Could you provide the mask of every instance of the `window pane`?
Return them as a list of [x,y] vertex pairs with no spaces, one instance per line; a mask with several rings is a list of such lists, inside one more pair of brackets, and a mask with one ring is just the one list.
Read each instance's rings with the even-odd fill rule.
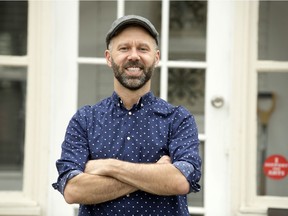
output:
[[[125,4],[125,14],[127,15],[132,14],[139,15],[145,17],[151,21],[159,33],[160,35],[161,31],[161,12],[162,2],[160,1],[126,1]],[[160,45],[161,41],[160,43],[159,41],[159,47]]]
[[79,68],[78,94],[78,107],[80,107],[87,104],[92,105],[101,100],[107,97],[112,95],[113,89],[113,72],[108,66],[104,65],[80,65]]
[[24,148],[25,114],[26,80],[26,68],[0,67],[0,138],[0,190],[21,190],[22,186],[22,176],[23,164]]
[[258,148],[257,166],[258,170],[257,175],[257,191],[258,195],[281,196],[288,196],[288,179],[287,175],[288,167],[288,135],[287,137],[288,119],[287,111],[288,109],[288,97],[287,93],[288,79],[288,70],[287,73],[259,73],[258,82]]
[[108,31],[110,27],[112,22],[116,19],[117,11],[116,12],[117,6],[117,1],[80,1],[80,17],[79,22],[80,20],[79,29],[79,56],[84,57],[104,57],[104,52],[106,48],[105,38]]
[[190,69],[182,68],[184,69],[174,68],[170,68],[168,74],[168,101],[175,105],[182,105],[185,107],[195,116],[200,133],[204,133],[204,111],[205,89],[205,71],[201,69]]
[[169,43],[169,60],[197,60],[202,61],[206,59],[206,27],[207,5],[207,1],[170,1],[170,20]]
[[288,1],[260,1],[259,13],[258,44],[258,58],[261,60],[271,60],[288,61],[288,45],[287,41],[288,35]]
[[0,55],[27,55],[27,23],[28,1],[0,1]]
[[156,97],[160,97],[160,81],[161,79],[160,68],[155,68],[155,70],[151,79],[151,90]]

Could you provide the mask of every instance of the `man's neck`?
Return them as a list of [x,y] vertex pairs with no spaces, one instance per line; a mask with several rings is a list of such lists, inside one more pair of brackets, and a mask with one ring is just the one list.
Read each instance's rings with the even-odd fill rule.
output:
[[127,110],[130,110],[133,106],[134,105],[138,103],[141,97],[150,91],[150,83],[146,83],[148,84],[144,86],[140,89],[136,90],[130,90],[122,86],[116,85],[114,87],[115,92],[116,92],[121,99],[124,105]]

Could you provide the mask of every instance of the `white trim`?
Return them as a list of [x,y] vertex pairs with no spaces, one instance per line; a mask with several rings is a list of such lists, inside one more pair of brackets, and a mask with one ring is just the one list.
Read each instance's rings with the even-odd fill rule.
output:
[[[24,195],[35,201],[41,208],[41,212],[45,212],[46,208],[47,198],[45,191],[48,183],[48,172],[49,156],[48,154],[50,134],[49,126],[50,118],[50,103],[51,62],[50,49],[51,41],[51,6],[49,2],[45,1],[29,1],[28,55],[29,59],[27,83],[27,97],[26,120],[25,146],[23,190]],[[47,116],[43,114],[47,112]],[[43,193],[39,193],[39,191],[43,191]]]
[[199,134],[198,137],[200,141],[205,141],[206,139],[206,135],[204,134]]
[[28,198],[24,196],[22,192],[12,192],[8,191],[6,192],[0,192],[0,197],[5,197],[5,199],[1,198],[0,205],[0,215],[12,215],[16,216],[33,215],[40,215],[40,208],[35,201],[33,201]]
[[78,57],[77,59],[77,63],[82,64],[100,65],[106,65],[107,63],[105,58],[101,58],[85,57]]
[[36,216],[40,215],[40,207],[32,207],[28,206],[22,207],[17,206],[5,207],[6,206],[2,207],[1,205],[0,215],[11,216]]
[[118,0],[117,3],[117,18],[119,18],[125,15],[125,0]]
[[[205,119],[207,119],[205,123],[205,131],[207,138],[205,142],[205,151],[204,188],[205,192],[204,196],[205,212],[205,216],[230,216],[231,197],[230,183],[230,169],[229,171],[230,157],[229,153],[230,147],[229,137],[230,129],[229,114],[231,104],[229,94],[229,82],[231,74],[231,47],[233,42],[232,38],[233,32],[233,1],[209,1],[208,5],[207,38],[207,60],[205,102]],[[220,108],[215,108],[211,105],[211,101],[215,96],[224,98],[224,105]]]
[[188,205],[188,209],[189,213],[193,215],[194,214],[205,214],[205,209],[202,207],[189,207]]
[[169,1],[167,0],[163,0],[162,3],[162,13],[161,20],[162,24],[161,35],[161,69],[160,73],[161,78],[160,83],[160,97],[165,100],[167,100],[168,96],[168,69],[167,64],[168,60],[169,34]]
[[230,100],[231,100],[230,107],[231,136],[230,137],[231,146],[229,154],[231,154],[231,177],[231,186],[229,190],[233,191],[231,199],[231,215],[236,215],[239,211],[239,206],[241,203],[245,203],[244,191],[246,191],[247,176],[243,174],[249,167],[246,158],[247,157],[244,153],[246,150],[247,145],[246,143],[247,131],[245,128],[247,120],[247,104],[249,104],[247,99],[249,95],[249,87],[243,88],[243,86],[247,86],[247,71],[249,71],[248,61],[249,57],[249,39],[250,27],[249,23],[250,19],[249,14],[249,1],[240,1],[234,4],[235,13],[234,32],[233,56],[232,60],[233,64],[233,71],[231,79],[231,87],[232,85]]
[[288,72],[288,62],[272,61],[258,61],[256,66],[256,70],[259,72]]
[[[168,61],[166,64],[167,67],[170,68],[192,68],[201,69],[205,69],[207,68],[207,64],[206,62],[188,61]],[[162,60],[161,62],[160,60],[159,66],[162,66],[163,64]]]
[[[74,215],[74,205],[68,205],[61,194],[52,188],[51,184],[57,180],[58,176],[55,163],[60,158],[61,150],[61,144],[63,141],[67,125],[77,108],[78,82],[78,68],[77,64],[78,48],[78,33],[79,11],[79,0],[74,0],[72,1],[49,1],[53,6],[53,10],[51,16],[53,16],[52,23],[53,29],[51,29],[52,37],[55,40],[51,41],[53,64],[53,68],[50,72],[51,76],[51,109],[50,138],[50,147],[49,152],[51,153],[49,159],[49,182],[46,186],[46,190],[48,193],[48,201],[45,205],[47,209],[47,215],[55,216],[58,215]],[[62,15],[64,11],[66,15]]]
[[0,65],[3,66],[27,66],[28,64],[28,60],[29,60],[27,56],[7,56],[1,55],[0,58]]

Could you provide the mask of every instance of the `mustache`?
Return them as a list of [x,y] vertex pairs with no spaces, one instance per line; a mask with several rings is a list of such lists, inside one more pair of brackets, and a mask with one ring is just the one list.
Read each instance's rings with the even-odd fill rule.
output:
[[125,67],[123,68],[132,67],[138,67],[142,69],[143,67],[144,69],[144,65],[138,61],[134,61],[132,62],[128,62],[123,65]]

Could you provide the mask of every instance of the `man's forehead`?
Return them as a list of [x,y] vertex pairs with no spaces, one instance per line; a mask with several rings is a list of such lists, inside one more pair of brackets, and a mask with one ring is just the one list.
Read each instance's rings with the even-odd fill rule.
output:
[[147,45],[151,43],[153,44],[157,44],[156,43],[154,39],[146,30],[141,27],[129,27],[125,29],[112,38],[111,42],[112,41],[123,44],[126,43],[136,43],[147,44]]

